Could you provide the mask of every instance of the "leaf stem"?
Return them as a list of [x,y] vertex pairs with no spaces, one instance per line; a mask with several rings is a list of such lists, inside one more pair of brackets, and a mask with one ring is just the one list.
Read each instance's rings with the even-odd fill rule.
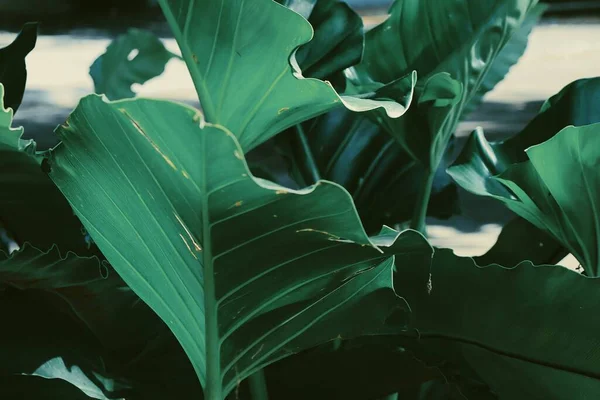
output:
[[[212,256],[210,214],[208,203],[205,198],[201,205],[202,213],[202,230],[204,247],[203,252],[204,286],[205,322],[206,376],[205,400],[223,400],[219,335],[218,320],[218,312],[216,296],[214,264]],[[208,186],[206,157],[203,157],[203,166],[202,193],[208,193]],[[207,132],[201,132],[201,143],[203,154],[207,151]]]
[[248,381],[250,389],[251,395],[252,400],[268,400],[268,391],[265,376],[262,368],[248,377]]
[[419,192],[413,216],[410,224],[410,228],[418,231],[426,236],[426,226],[425,222],[427,211],[435,175],[435,169],[427,168],[425,170],[423,182]]
[[307,138],[303,128],[300,123],[295,126],[297,139],[298,139],[302,153],[304,158],[303,163],[306,167],[303,173],[305,180],[311,180],[306,184],[311,184],[315,183],[321,179],[318,167],[315,160]]

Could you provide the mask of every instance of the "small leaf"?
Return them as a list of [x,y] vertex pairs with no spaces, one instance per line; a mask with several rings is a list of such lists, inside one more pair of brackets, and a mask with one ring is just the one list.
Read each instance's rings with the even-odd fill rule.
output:
[[132,28],[125,34],[121,35],[110,44],[105,53],[96,59],[90,68],[90,75],[94,81],[95,93],[102,94],[113,100],[134,97],[135,93],[131,89],[132,84],[142,84],[164,72],[166,65],[170,59],[177,56],[167,50],[159,38],[149,31]]

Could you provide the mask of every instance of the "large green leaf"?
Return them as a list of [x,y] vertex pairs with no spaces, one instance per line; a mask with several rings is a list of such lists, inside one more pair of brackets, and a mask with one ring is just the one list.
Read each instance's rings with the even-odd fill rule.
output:
[[12,128],[13,109],[5,109],[3,103],[4,86],[0,82],[0,188],[0,225],[8,231],[10,237],[21,245],[27,242],[41,248],[49,248],[56,243],[63,249],[75,251],[81,254],[89,253],[91,249],[82,232],[82,225],[73,213],[71,207],[41,168],[38,159],[34,156],[35,144],[30,140],[22,140],[23,128]]
[[414,70],[424,79],[440,72],[447,72],[462,84],[466,93],[471,93],[477,88],[499,52],[522,22],[526,14],[537,2],[536,0],[460,0],[441,2],[433,0],[398,0],[391,6],[389,19],[366,33],[366,45],[363,61],[356,69],[360,71],[364,71],[375,81],[387,83]]
[[84,98],[65,125],[56,130],[62,141],[50,155],[51,177],[71,203],[103,253],[131,288],[167,322],[190,357],[209,399],[219,399],[235,387],[237,382],[270,362],[336,337],[397,330],[399,320],[390,316],[404,304],[392,291],[390,273],[395,256],[406,262],[427,262],[431,249],[420,234],[410,231],[401,235],[387,227],[376,238],[367,238],[348,193],[336,184],[321,182],[303,191],[294,191],[250,176],[241,148],[232,134],[220,126],[203,122],[197,110],[170,102],[141,100],[106,103],[98,95]]
[[[419,106],[408,113],[407,118],[395,120],[381,119],[386,129],[419,161],[430,170],[436,169],[450,138],[454,132],[463,108],[478,89],[497,56],[514,31],[518,29],[528,11],[536,4],[538,0],[464,0],[441,2],[430,0],[398,0],[392,5],[390,18],[367,33],[363,62],[348,72],[347,76],[353,83],[370,79],[380,82],[389,82],[413,70],[419,74],[419,88],[416,99]],[[392,53],[390,57],[381,56]]]
[[21,103],[25,88],[27,73],[25,62],[25,58],[30,51],[34,48],[37,38],[37,23],[26,23],[23,27],[16,39],[7,47],[0,49],[0,81],[4,86],[6,90],[4,97],[4,103],[15,112],[16,112]]
[[464,108],[462,117],[476,109],[483,101],[485,95],[489,92],[500,82],[504,79],[510,70],[519,60],[527,48],[529,36],[533,29],[537,24],[548,7],[546,4],[538,4],[527,13],[524,21],[502,49],[495,59],[476,92],[474,93],[469,102]]
[[176,56],[166,49],[160,39],[149,31],[131,28],[128,32],[117,37],[108,47],[105,53],[96,59],[90,68],[90,75],[93,79],[95,92],[104,94],[111,100],[134,97],[135,94],[130,87],[134,84],[141,84],[163,73],[166,65],[170,59]]
[[404,264],[397,266],[395,282],[398,293],[406,299],[412,310],[410,326],[418,345],[432,352],[438,358],[476,372],[500,399],[593,399],[600,390],[600,371],[598,339],[598,325],[590,315],[600,304],[597,279],[584,276],[560,266],[549,265],[535,266],[526,261],[516,266],[504,267],[496,264],[482,267],[474,263],[472,259],[457,257],[449,250],[436,250],[430,267]]
[[[464,188],[476,194],[492,197],[504,202],[509,208],[538,227],[547,231],[579,260],[588,275],[598,276],[598,245],[595,241],[596,222],[594,184],[594,169],[585,165],[593,165],[597,156],[593,147],[580,149],[577,139],[595,146],[597,125],[586,125],[600,120],[600,114],[595,106],[600,98],[600,78],[575,81],[546,102],[540,114],[518,135],[503,142],[488,143],[479,129],[470,138],[461,155],[449,170],[452,177]],[[558,134],[559,130],[568,125],[576,125],[565,129]],[[545,140],[544,144],[526,149]],[[569,189],[568,196],[561,191]],[[550,177],[549,171],[555,174]]]
[[[288,127],[343,105],[355,111],[365,111],[382,107],[390,117],[396,118],[404,114],[409,102],[400,104],[390,99],[404,97],[398,93],[392,97],[387,89],[382,94],[372,93],[362,96],[339,96],[330,84],[316,79],[304,79],[292,54],[297,47],[309,41],[313,33],[310,24],[300,15],[271,0],[209,0],[205,1],[183,0],[158,0],[172,29],[197,91],[207,122],[222,125],[235,134],[244,150],[249,150]],[[402,86],[406,93],[412,93],[412,87]]]

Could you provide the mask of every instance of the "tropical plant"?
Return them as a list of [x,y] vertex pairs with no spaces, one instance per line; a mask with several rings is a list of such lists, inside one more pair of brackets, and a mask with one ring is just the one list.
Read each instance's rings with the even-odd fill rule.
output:
[[[1,331],[0,392],[6,398],[186,399],[265,398],[556,399],[590,398],[600,391],[595,322],[589,315],[596,305],[599,245],[598,188],[600,78],[576,81],[546,102],[538,116],[520,133],[502,142],[488,142],[478,129],[446,174],[448,150],[458,123],[506,73],[524,51],[529,33],[543,10],[532,0],[395,1],[385,22],[364,34],[361,18],[344,3],[334,0],[205,0],[158,0],[182,55],[171,54],[151,33],[134,29],[116,40],[90,69],[98,94],[86,96],[56,132],[61,143],[49,150],[40,150],[11,122],[25,90],[25,57],[35,43],[35,28],[28,24],[12,45],[0,51],[0,164],[0,234],[0,301],[7,327]],[[450,177],[467,190],[502,201],[520,217],[506,226],[494,247],[482,257],[458,257],[451,250],[433,248],[426,239],[426,215],[448,216],[456,211],[456,188]],[[198,95],[199,108],[168,101],[136,98],[130,86],[158,76],[173,57],[185,61]],[[570,252],[582,263],[582,274],[555,264]],[[410,230],[392,228],[409,220]]]

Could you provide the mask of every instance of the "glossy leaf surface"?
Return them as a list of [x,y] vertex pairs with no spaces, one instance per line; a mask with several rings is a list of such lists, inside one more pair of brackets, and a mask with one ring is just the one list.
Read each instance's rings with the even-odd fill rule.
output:
[[355,111],[365,111],[383,107],[387,115],[396,118],[405,113],[408,104],[399,104],[388,97],[377,100],[348,96],[339,96],[328,83],[314,79],[304,79],[292,54],[297,47],[309,41],[313,33],[310,24],[298,14],[270,0],[253,0],[241,1],[211,0],[202,2],[191,0],[158,0],[178,43],[193,80],[207,121],[224,126],[236,135],[244,151],[251,149],[284,129],[338,107],[345,106]]
[[112,100],[134,97],[135,94],[130,87],[134,84],[141,84],[163,73],[166,65],[170,59],[176,56],[166,49],[160,39],[149,31],[131,28],[127,33],[119,36],[109,45],[105,53],[96,59],[90,68],[90,75],[93,79],[95,93],[104,94]]
[[234,388],[237,381],[266,364],[340,335],[344,337],[397,329],[395,325],[387,328],[385,321],[404,304],[393,292],[389,278],[395,254],[406,262],[424,262],[431,250],[421,235],[414,232],[399,233],[387,228],[371,240],[365,234],[348,193],[336,184],[322,182],[305,190],[296,192],[250,176],[239,145],[233,135],[221,127],[202,122],[198,111],[175,103],[147,100],[106,103],[96,96],[84,98],[69,120],[69,125],[60,127],[57,132],[63,142],[51,154],[51,176],[69,200],[100,248],[128,285],[164,319],[183,345],[195,368],[209,398],[219,398]]

